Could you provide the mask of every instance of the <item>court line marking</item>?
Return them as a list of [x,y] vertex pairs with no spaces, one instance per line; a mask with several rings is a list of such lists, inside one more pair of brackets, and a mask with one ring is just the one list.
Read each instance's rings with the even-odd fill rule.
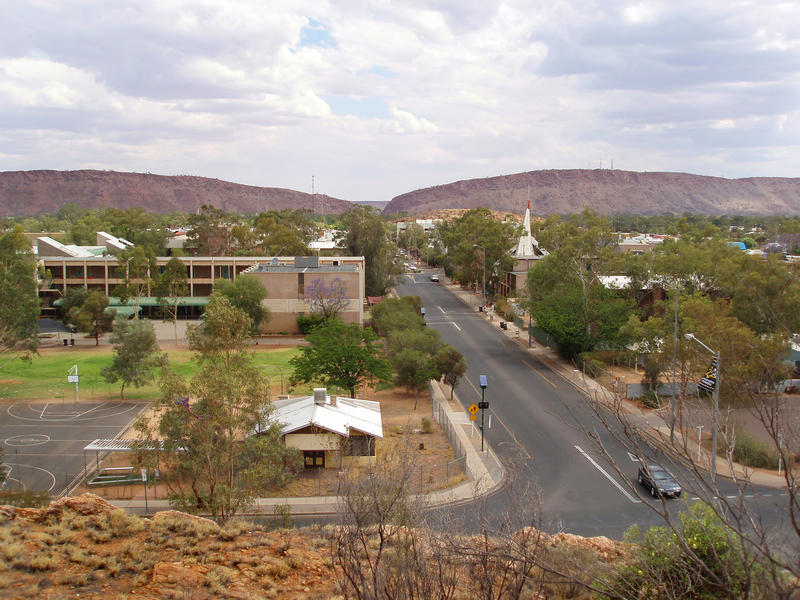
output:
[[42,419],[45,412],[49,404],[50,403],[45,403],[45,404],[41,412],[40,413],[40,419]]
[[577,445],[573,446],[589,460],[592,464],[596,468],[627,498],[633,503],[641,503],[641,500],[636,499],[629,493],[606,471],[588,454],[583,449]]
[[535,367],[526,360],[523,359],[522,362],[548,383],[555,389],[558,387],[548,378],[544,375]]
[[[25,464],[19,463],[4,463],[10,466],[24,467],[30,469],[35,469],[44,472],[49,475],[52,480],[51,484],[47,491],[51,491],[55,487],[56,481],[54,474],[46,469],[32,465]],[[27,486],[22,482],[21,483],[27,490]],[[20,467],[19,471],[23,470]],[[11,472],[9,470],[9,475]]]

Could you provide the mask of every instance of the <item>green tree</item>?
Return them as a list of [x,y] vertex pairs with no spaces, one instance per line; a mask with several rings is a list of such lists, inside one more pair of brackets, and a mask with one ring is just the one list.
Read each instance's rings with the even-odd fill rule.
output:
[[701,502],[679,515],[680,522],[673,528],[652,527],[642,534],[637,525],[626,532],[626,541],[638,544],[637,550],[630,561],[615,568],[602,596],[608,598],[638,598],[644,600],[691,598],[706,600],[721,598],[767,598],[766,576],[771,570],[768,562],[750,555],[745,549],[740,535],[721,520],[711,507]]
[[273,256],[300,256],[309,254],[308,243],[311,239],[313,227],[309,214],[303,211],[276,211],[272,210],[258,214],[254,221],[253,232],[255,236],[255,249],[260,255]]
[[454,390],[460,379],[466,373],[467,367],[466,361],[463,355],[456,349],[449,345],[445,345],[435,354],[434,359],[437,364],[437,370],[443,377],[446,384],[450,386],[451,390],[451,401],[453,398]]
[[[73,307],[79,307],[85,302],[88,297],[90,292],[88,288],[80,287],[68,287],[63,297],[60,309],[63,314],[63,319],[65,323],[69,323],[69,316]],[[73,325],[77,325],[75,322]]]
[[520,232],[520,225],[513,223],[495,220],[488,209],[481,207],[467,212],[461,218],[448,222],[442,222],[437,226],[438,234],[448,251],[445,266],[446,273],[463,285],[475,284],[481,289],[485,272],[487,297],[491,298],[496,295],[505,273],[513,269],[514,259],[509,251],[515,244]]
[[391,365],[384,355],[383,347],[375,333],[370,329],[361,329],[357,324],[347,325],[335,318],[315,328],[306,338],[308,345],[299,347],[299,354],[291,359],[290,364],[294,367],[293,383],[318,381],[327,387],[337,386],[349,390],[351,397],[356,397],[357,390],[360,386],[380,381],[388,381],[391,376]]
[[617,272],[621,264],[607,220],[585,210],[581,215],[565,219],[551,218],[541,225],[537,235],[548,242],[542,244],[551,249],[550,254],[539,260],[529,272],[526,287],[527,305],[538,326],[554,338],[563,357],[574,359],[580,354],[598,347],[619,347],[622,342],[618,331],[626,323],[634,307],[633,296],[629,291],[608,288],[601,282],[599,275]]
[[388,335],[387,342],[389,356],[395,372],[395,383],[406,387],[407,394],[413,390],[417,392],[424,390],[430,380],[440,378],[441,373],[438,369],[438,364],[434,357],[443,345],[441,338],[436,330],[421,327],[413,329],[395,329]]
[[[162,397],[156,405],[155,426],[142,419],[135,425],[144,436],[143,447],[152,447],[163,441],[163,453],[158,457],[163,479],[168,488],[171,504],[189,512],[208,511],[218,520],[225,521],[250,505],[255,497],[286,483],[294,477],[302,466],[300,452],[284,445],[278,424],[269,420],[271,409],[269,383],[253,360],[247,345],[251,324],[249,317],[217,292],[211,295],[203,324],[190,329],[189,339],[199,370],[189,383],[168,368],[161,379]],[[143,452],[143,458],[153,461],[152,452]]]
[[387,226],[376,210],[370,207],[356,206],[342,216],[342,225],[344,232],[338,241],[339,247],[344,249],[351,256],[365,256],[365,295],[374,296],[384,295],[389,288],[394,284],[394,257],[396,253],[396,247],[389,240],[389,232]]
[[240,220],[238,216],[210,205],[202,205],[200,212],[189,217],[189,225],[190,229],[187,238],[186,248],[194,251],[196,255],[205,256],[227,256],[233,254],[231,231],[233,225],[238,224]]
[[385,298],[371,309],[371,324],[379,335],[388,336],[390,332],[396,329],[423,328],[424,320],[420,312],[415,306],[415,297],[406,296],[402,298]]
[[69,316],[70,322],[76,324],[79,330],[83,332],[89,332],[95,337],[96,345],[99,345],[99,338],[102,334],[111,330],[116,313],[115,309],[109,309],[109,299],[105,295],[98,291],[92,291],[80,308],[76,307],[72,308]]
[[101,370],[101,374],[108,383],[115,383],[121,381],[120,399],[124,399],[124,391],[126,386],[130,384],[137,388],[147,384],[154,380],[153,368],[166,366],[168,362],[166,354],[160,351],[152,323],[147,320],[129,320],[125,317],[120,316],[115,319],[110,342],[114,347],[112,363]]
[[4,351],[22,349],[28,357],[38,349],[38,318],[40,309],[36,276],[36,259],[31,250],[30,244],[19,227],[0,234],[0,343]]
[[163,270],[158,276],[156,280],[156,292],[158,296],[158,300],[167,314],[172,320],[174,325],[175,343],[178,344],[177,317],[179,302],[180,298],[187,295],[189,290],[186,265],[177,257],[173,257],[168,261]]
[[215,279],[213,289],[228,299],[232,305],[244,311],[251,320],[252,332],[257,332],[262,324],[266,324],[270,320],[271,316],[270,310],[263,305],[263,301],[267,296],[266,288],[256,277],[249,275],[240,275],[233,281],[222,279]]
[[154,283],[152,278],[156,271],[156,259],[153,252],[141,247],[125,248],[117,257],[118,264],[117,275],[124,282],[114,288],[113,293],[125,304],[131,297],[135,302],[135,318],[138,318],[139,298],[149,296]]

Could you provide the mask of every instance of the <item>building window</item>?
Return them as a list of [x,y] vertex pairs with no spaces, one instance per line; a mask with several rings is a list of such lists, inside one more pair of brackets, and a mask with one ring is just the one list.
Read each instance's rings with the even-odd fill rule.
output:
[[298,298],[302,298],[303,297],[305,293],[304,280],[304,273],[298,273]]

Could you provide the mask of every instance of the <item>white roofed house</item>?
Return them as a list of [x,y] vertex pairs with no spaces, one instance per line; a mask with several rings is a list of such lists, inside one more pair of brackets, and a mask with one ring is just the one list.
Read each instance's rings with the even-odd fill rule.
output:
[[383,438],[380,402],[327,395],[326,388],[315,388],[312,396],[283,399],[272,402],[272,410],[269,420],[280,424],[285,445],[303,451],[304,465],[308,468],[314,467],[341,468],[375,463],[376,450],[376,438]]

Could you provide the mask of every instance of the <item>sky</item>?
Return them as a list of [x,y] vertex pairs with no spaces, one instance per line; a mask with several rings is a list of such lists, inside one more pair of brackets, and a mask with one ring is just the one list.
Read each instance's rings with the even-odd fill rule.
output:
[[0,171],[98,169],[212,177],[245,184],[295,189],[315,192],[353,201],[385,201],[408,191],[455,181],[545,169],[613,168],[636,171],[676,171],[733,178],[757,176],[795,177],[800,163],[800,1],[621,1],[365,0],[194,0],[188,1],[0,0]]

